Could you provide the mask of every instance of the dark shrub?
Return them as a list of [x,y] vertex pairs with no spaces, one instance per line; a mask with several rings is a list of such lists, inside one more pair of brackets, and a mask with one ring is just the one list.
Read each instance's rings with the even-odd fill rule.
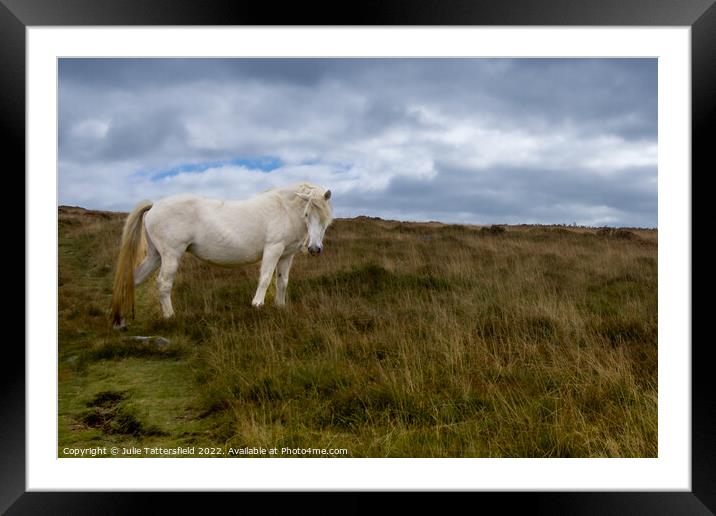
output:
[[500,225],[492,225],[488,227],[482,227],[480,231],[483,234],[495,235],[499,235],[505,233],[506,231],[505,227]]

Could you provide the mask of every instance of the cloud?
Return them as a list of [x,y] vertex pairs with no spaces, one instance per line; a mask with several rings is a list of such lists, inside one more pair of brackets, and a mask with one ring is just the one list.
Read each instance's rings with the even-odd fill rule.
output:
[[365,214],[395,218],[470,222],[474,223],[527,222],[657,226],[657,63],[652,59],[60,59],[59,202],[100,209],[127,210],[142,198],[157,198],[188,191],[207,196],[245,198],[269,187],[304,179],[332,188],[337,217]]

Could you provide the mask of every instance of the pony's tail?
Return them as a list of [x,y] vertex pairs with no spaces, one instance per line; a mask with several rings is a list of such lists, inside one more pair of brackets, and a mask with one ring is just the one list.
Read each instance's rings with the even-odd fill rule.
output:
[[124,326],[123,315],[131,312],[134,316],[134,270],[144,253],[146,244],[146,238],[143,227],[143,216],[154,204],[150,201],[146,200],[140,202],[132,211],[127,218],[124,226],[114,280],[111,309],[113,325],[116,329]]

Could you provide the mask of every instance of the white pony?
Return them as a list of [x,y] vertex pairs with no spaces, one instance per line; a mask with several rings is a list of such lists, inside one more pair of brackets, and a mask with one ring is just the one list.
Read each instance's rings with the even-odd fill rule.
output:
[[[156,202],[142,201],[132,211],[125,222],[113,287],[112,312],[114,328],[125,327],[124,315],[134,311],[134,288],[141,283],[157,268],[161,266],[157,279],[161,308],[165,319],[174,315],[170,294],[181,257],[186,250],[206,262],[222,265],[238,265],[261,261],[260,278],[252,304],[257,307],[263,305],[266,292],[275,269],[277,275],[275,303],[284,306],[290,267],[295,254],[303,248],[313,255],[321,254],[323,236],[332,219],[331,191],[305,182],[268,190],[250,199],[241,201],[221,201],[189,195],[172,196]],[[146,241],[146,255],[141,263],[142,253]]]

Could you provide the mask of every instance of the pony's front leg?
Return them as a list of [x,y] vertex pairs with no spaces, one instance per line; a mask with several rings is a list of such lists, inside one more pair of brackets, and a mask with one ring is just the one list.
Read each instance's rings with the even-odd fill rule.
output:
[[276,287],[276,297],[275,302],[277,306],[281,306],[285,305],[285,300],[290,268],[292,264],[292,261],[295,255],[291,254],[280,259],[277,265],[276,272],[277,276]]
[[277,264],[283,252],[284,248],[284,244],[275,244],[264,248],[258,287],[252,302],[253,306],[258,307],[263,305],[265,296],[267,290]]

